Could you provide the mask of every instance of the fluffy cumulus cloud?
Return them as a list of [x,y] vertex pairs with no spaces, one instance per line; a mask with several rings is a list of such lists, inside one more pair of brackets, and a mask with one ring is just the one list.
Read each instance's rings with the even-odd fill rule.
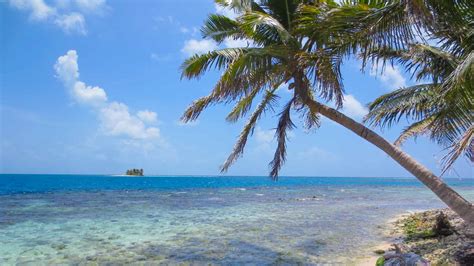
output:
[[55,71],[57,76],[68,90],[74,101],[90,108],[97,114],[100,122],[100,128],[105,135],[126,137],[127,138],[140,140],[157,139],[160,135],[159,128],[149,125],[157,123],[157,113],[147,110],[138,111],[135,115],[131,112],[126,104],[118,102],[109,102],[105,90],[97,86],[91,86],[80,80],[80,76],[78,64],[78,53],[74,50],[70,50],[64,55],[59,57],[54,66]]
[[101,88],[97,86],[87,86],[84,82],[78,81],[74,83],[74,84],[72,92],[73,97],[79,102],[96,106],[107,101],[107,96],[104,90],[104,89]]
[[383,70],[383,71],[379,76],[375,67],[371,68],[370,75],[373,76],[378,76],[383,84],[389,90],[395,90],[406,86],[406,80],[401,73],[401,72],[398,66],[386,66]]
[[76,50],[70,50],[64,55],[59,57],[56,62],[54,66],[55,71],[59,79],[60,79],[68,86],[72,85],[76,82],[79,77],[79,70],[77,61],[78,57]]
[[64,55],[59,57],[56,62],[54,66],[57,76],[65,85],[76,102],[87,105],[97,106],[106,102],[107,98],[106,92],[102,88],[95,86],[88,86],[83,82],[79,80],[78,56],[76,50],[70,50]]
[[[155,127],[147,127],[142,119],[138,115],[131,115],[128,107],[124,103],[113,102],[100,109],[99,116],[101,122],[101,126],[104,133],[108,135],[117,136],[128,136],[134,139],[146,139],[155,138],[159,137],[159,129]],[[152,115],[156,117],[156,112]]]
[[186,41],[185,42],[184,46],[181,51],[182,52],[186,55],[191,56],[195,54],[202,54],[208,52],[217,48],[217,44],[214,41],[206,39],[202,40],[191,39]]
[[106,0],[58,0],[49,5],[43,0],[9,0],[10,6],[29,13],[29,18],[33,21],[40,21],[53,23],[63,30],[65,33],[72,34],[78,34],[83,35],[87,34],[84,13],[102,13],[106,7]]
[[343,112],[347,115],[353,118],[359,119],[364,117],[368,112],[368,109],[356,99],[353,95],[347,94],[345,96],[344,94],[344,99],[342,112]]
[[143,121],[147,123],[154,124],[152,123],[157,123],[157,114],[154,112],[147,110],[142,110],[137,113],[137,116]]

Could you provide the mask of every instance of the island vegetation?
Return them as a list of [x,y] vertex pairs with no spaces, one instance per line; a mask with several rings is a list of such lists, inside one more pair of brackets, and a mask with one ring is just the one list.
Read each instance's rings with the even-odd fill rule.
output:
[[129,169],[126,171],[126,175],[135,176],[144,176],[144,172],[143,169]]

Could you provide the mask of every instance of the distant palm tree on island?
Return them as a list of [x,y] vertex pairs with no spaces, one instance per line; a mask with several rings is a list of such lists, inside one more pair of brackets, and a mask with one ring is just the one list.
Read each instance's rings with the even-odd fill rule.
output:
[[126,171],[126,175],[135,176],[144,176],[144,172],[143,169],[130,169]]
[[[295,126],[291,118],[292,110],[301,114],[308,129],[320,127],[320,116],[324,116],[348,129],[383,151],[433,191],[436,195],[469,224],[474,226],[474,206],[450,187],[441,179],[405,152],[362,124],[338,111],[343,105],[344,92],[340,70],[343,58],[352,55],[361,55],[365,63],[368,58],[385,61],[386,56],[382,53],[383,49],[405,47],[418,38],[417,33],[433,31],[427,25],[439,11],[438,1],[345,1],[340,4],[330,0],[311,1],[265,0],[260,1],[242,0],[215,0],[218,4],[234,10],[238,15],[236,19],[217,14],[210,15],[201,30],[204,38],[208,38],[220,43],[228,39],[247,41],[247,47],[217,49],[201,55],[197,54],[185,60],[182,66],[182,76],[189,79],[198,78],[211,68],[223,72],[210,94],[197,100],[185,111],[182,120],[188,122],[195,120],[204,109],[214,104],[237,102],[226,118],[228,122],[234,122],[247,115],[255,98],[260,95],[262,99],[250,116],[239,137],[232,152],[221,168],[224,173],[242,154],[248,138],[253,132],[258,121],[265,112],[273,111],[279,99],[277,92],[285,83],[292,94],[279,113],[279,119],[276,129],[277,148],[270,166],[270,176],[276,180],[286,157],[286,141],[289,133]],[[455,1],[439,1],[449,6],[452,12],[465,10],[465,3],[459,4]],[[376,107],[372,105],[369,119],[377,124]],[[459,108],[445,108],[442,112],[451,111],[454,116],[460,113]],[[382,121],[392,114],[381,113]],[[413,63],[430,65],[430,60]],[[327,102],[334,102],[336,108],[328,107]],[[428,72],[436,79],[438,71]]]

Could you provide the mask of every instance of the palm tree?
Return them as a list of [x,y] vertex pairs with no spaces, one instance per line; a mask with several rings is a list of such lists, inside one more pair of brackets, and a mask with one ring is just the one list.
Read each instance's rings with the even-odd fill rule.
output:
[[[394,47],[386,44],[382,47],[367,49],[365,55],[373,60],[386,60],[395,61],[405,66],[412,74],[420,84],[406,88],[401,88],[378,98],[369,105],[370,111],[365,120],[374,126],[389,127],[403,117],[412,119],[413,123],[404,130],[394,144],[399,145],[408,138],[426,134],[433,140],[450,149],[444,160],[443,174],[463,154],[474,162],[474,117],[472,111],[474,107],[474,50],[474,3],[470,1],[436,1],[432,3],[428,1],[422,9],[430,12],[421,12],[413,18],[413,13],[411,20],[420,22],[416,24],[424,33],[417,42],[410,36],[416,36],[417,32],[411,32],[409,37],[404,40],[405,46]],[[429,38],[434,45],[425,42],[421,37]],[[402,5],[413,4],[413,2],[403,3],[399,1],[395,4]],[[359,40],[364,39],[363,35],[368,36],[363,33],[358,36]],[[413,31],[413,28],[406,28],[405,31]],[[405,11],[401,16],[408,16]],[[388,19],[387,24],[393,23]],[[444,12],[435,12],[442,9]]]
[[[211,68],[223,72],[210,94],[194,101],[181,118],[185,122],[195,120],[206,107],[214,104],[236,102],[234,107],[227,117],[227,121],[234,122],[248,114],[255,99],[261,96],[260,102],[250,115],[231,153],[220,169],[224,172],[243,154],[248,137],[252,134],[258,120],[265,112],[273,111],[279,98],[277,91],[282,84],[287,84],[293,95],[280,112],[276,131],[277,147],[273,159],[270,163],[270,176],[275,179],[286,158],[286,143],[288,131],[295,127],[291,118],[292,110],[305,117],[305,127],[310,128],[320,127],[320,115],[324,116],[345,127],[385,152],[427,186],[451,208],[469,223],[474,224],[474,207],[424,166],[368,128],[338,111],[343,103],[344,91],[341,81],[340,65],[344,56],[340,49],[330,49],[339,37],[338,30],[333,34],[324,27],[316,34],[308,35],[305,27],[312,18],[323,19],[321,15],[329,13],[340,6],[333,1],[264,0],[257,2],[246,0],[217,0],[216,2],[236,11],[240,15],[235,19],[216,14],[210,15],[201,30],[204,38],[209,38],[219,43],[227,39],[247,40],[247,47],[218,49],[207,53],[190,57],[182,64],[182,76],[189,79],[198,78]],[[323,103],[334,101],[337,109],[331,108]]]
[[[365,119],[372,125],[382,127],[389,127],[404,117],[413,121],[401,134],[395,142],[395,145],[400,145],[408,138],[426,134],[433,140],[446,147],[450,150],[443,159],[443,173],[449,169],[456,160],[463,154],[472,161],[474,161],[474,122],[472,110],[474,110],[474,91],[472,87],[474,83],[472,75],[472,61],[466,66],[460,66],[468,58],[460,58],[438,48],[423,44],[417,44],[405,51],[394,51],[391,56],[398,58],[398,61],[406,64],[410,67],[421,65],[415,73],[418,79],[427,75],[437,78],[429,82],[399,89],[379,97],[369,105],[370,111]],[[450,83],[454,75],[459,75],[455,70],[463,67],[468,69],[462,73],[467,77],[455,77],[459,80],[453,87]],[[443,72],[437,75],[437,71]]]
[[474,2],[466,0],[422,0],[418,1],[396,0],[387,1],[371,0],[346,0],[342,5],[328,13],[321,15],[320,11],[312,7],[305,7],[301,29],[315,44],[324,29],[337,37],[332,48],[342,55],[358,53],[363,60],[363,66],[370,60],[374,64],[382,63],[382,69],[387,61],[401,63],[421,83],[408,88],[403,88],[378,98],[369,106],[370,112],[364,120],[374,126],[389,127],[405,116],[414,122],[405,129],[394,144],[399,145],[408,138],[427,134],[431,139],[448,148],[449,152],[444,156],[442,174],[449,169],[462,154],[474,162],[474,88],[473,66],[474,58]]
[[[408,138],[424,134],[450,149],[444,161],[443,173],[451,167],[455,160],[462,154],[473,160],[474,139],[473,116],[472,112],[474,99],[473,81],[474,41],[474,2],[466,0],[431,0],[413,1],[393,0],[389,1],[369,0],[342,1],[342,5],[325,17],[324,23],[316,24],[318,16],[311,8],[307,8],[307,16],[303,28],[306,34],[320,33],[322,24],[332,26],[326,27],[329,31],[336,32],[339,38],[337,48],[341,53],[359,52],[365,65],[368,58],[376,63],[387,60],[405,65],[420,84],[381,96],[372,103],[366,121],[375,126],[388,127],[404,116],[415,121],[412,125],[405,129],[395,143],[398,145]],[[427,38],[437,45],[430,45],[424,40]],[[427,83],[428,78],[433,81]]]

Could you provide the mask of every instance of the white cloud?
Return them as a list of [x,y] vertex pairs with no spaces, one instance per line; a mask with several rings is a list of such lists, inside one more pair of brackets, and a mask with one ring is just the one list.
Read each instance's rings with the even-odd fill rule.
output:
[[155,138],[159,137],[159,129],[155,127],[146,127],[144,122],[138,116],[131,115],[128,108],[125,104],[116,102],[112,102],[107,106],[101,109],[100,110],[100,116],[101,126],[103,131],[106,135],[119,136],[127,136],[133,139],[146,139]]
[[143,110],[138,112],[137,113],[137,117],[141,119],[143,122],[153,124],[153,123],[157,123],[157,114],[154,112],[147,110]]
[[10,0],[10,5],[18,9],[31,12],[30,13],[30,18],[33,20],[42,21],[40,20],[45,20],[52,16],[54,16],[56,12],[55,9],[49,6],[42,0]]
[[179,119],[176,123],[176,125],[186,127],[193,127],[199,125],[200,121],[199,120],[189,121],[191,122],[186,122],[186,123],[180,120]]
[[85,20],[83,15],[79,13],[75,12],[65,15],[58,16],[55,20],[54,23],[60,27],[64,32],[69,33],[77,33],[82,35],[86,35],[87,33],[85,26]]
[[348,95],[344,95],[344,99],[342,112],[349,116],[353,118],[361,118],[365,116],[368,112],[368,109],[357,100],[353,95],[347,94]]
[[152,26],[154,30],[161,30],[165,27],[168,31],[170,28],[174,28],[183,34],[188,35],[195,36],[199,35],[199,28],[194,26],[188,26],[184,25],[177,19],[171,16],[164,17],[162,16],[158,16],[153,18],[154,22],[155,22],[153,26]]
[[184,47],[180,51],[188,56],[191,56],[195,54],[200,54],[208,52],[217,48],[217,44],[214,41],[205,39],[203,40],[190,39],[190,40],[185,41]]
[[[226,16],[230,18],[235,18],[239,15],[231,9],[227,7],[222,6],[216,3],[215,4],[215,9],[218,14]],[[233,0],[227,0],[227,3],[229,3]]]
[[370,75],[373,76],[378,76],[384,85],[385,87],[386,85],[389,90],[395,90],[406,86],[406,80],[401,73],[401,72],[398,66],[394,66],[388,65],[380,75],[376,75],[378,74],[376,68],[376,66],[373,66],[370,71]]
[[93,105],[99,105],[106,102],[107,100],[107,96],[104,90],[101,88],[97,86],[91,87],[93,86],[87,86],[84,82],[78,81],[74,83],[73,91],[73,96],[78,102]]
[[69,50],[66,54],[58,58],[54,67],[57,75],[65,84],[69,86],[73,85],[79,77],[79,70],[77,62],[78,58],[77,52],[74,50]]
[[[191,56],[195,54],[202,54],[218,48],[217,43],[212,40],[207,39],[199,40],[194,39],[190,39],[185,42],[184,46],[181,50],[181,52],[188,56]],[[254,46],[254,44],[248,40],[244,40],[224,39],[223,45],[228,48],[237,48],[241,47]]]
[[[199,40],[194,39],[190,39],[185,41],[184,46],[181,50],[181,52],[188,56],[191,56],[195,54],[201,54],[209,52],[209,51],[217,49],[218,47],[217,43],[212,40],[207,39]],[[254,46],[254,44],[247,40],[242,40],[224,39],[223,45],[228,48],[237,48],[241,47]]]
[[259,127],[257,127],[255,133],[255,138],[259,144],[267,144],[271,143],[274,139],[275,131],[274,129],[270,130],[264,130]]
[[71,7],[72,0],[55,0],[54,6],[58,9],[67,9]]
[[56,25],[66,33],[75,33],[83,35],[87,33],[84,13],[93,13],[100,14],[106,8],[106,0],[56,0],[53,5],[49,5],[43,0],[9,0],[10,6],[29,13],[30,20],[39,21],[52,23]]
[[250,42],[249,40],[244,40],[240,39],[236,40],[227,38],[227,39],[224,40],[224,45],[229,48],[238,48],[250,46],[253,46]]
[[75,0],[76,4],[82,11],[87,12],[101,12],[106,6],[106,1],[104,0]]
[[146,124],[152,124],[157,122],[157,113],[147,110],[142,110],[134,114],[130,113],[128,106],[123,103],[115,102],[109,102],[105,90],[97,86],[89,86],[79,79],[78,56],[76,50],[70,50],[64,55],[59,57],[54,67],[57,77],[63,82],[65,87],[69,90],[74,100],[79,103],[89,107],[98,114],[100,123],[100,128],[105,135],[120,136],[136,140],[157,139],[160,137],[160,132],[158,127],[147,127]]
[[79,70],[77,61],[78,57],[76,50],[70,50],[64,55],[58,58],[54,68],[58,77],[64,84],[69,91],[76,102],[87,105],[91,105],[96,106],[107,101],[107,96],[105,92],[102,88],[95,86],[88,86],[83,82],[79,80]]

